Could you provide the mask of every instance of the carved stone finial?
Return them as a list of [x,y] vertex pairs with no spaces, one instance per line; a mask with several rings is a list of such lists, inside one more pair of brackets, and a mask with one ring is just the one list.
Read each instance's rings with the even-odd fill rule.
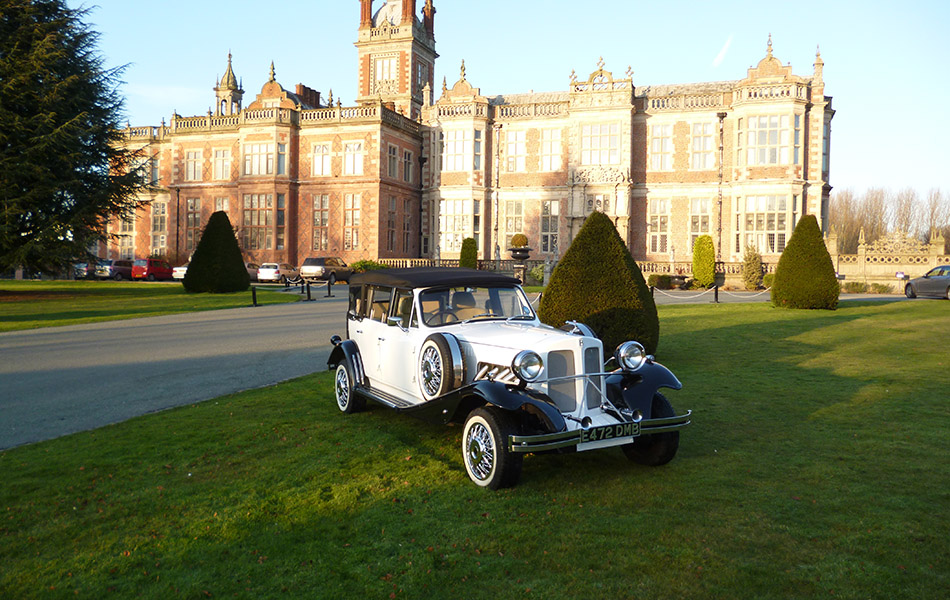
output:
[[270,69],[268,82],[274,82],[275,80],[275,68],[273,60],[272,62],[271,60]]
[[333,103],[333,93],[332,88],[329,89],[328,102],[328,106],[332,107]]
[[601,56],[598,61],[597,64],[599,70],[603,70],[605,63],[602,56]]
[[863,226],[862,226],[859,233],[859,238],[858,242],[860,246],[865,244],[865,232]]
[[442,90],[443,94],[447,93],[447,81],[445,77],[444,76],[443,81]]
[[577,82],[576,72],[573,68],[570,75],[570,82],[573,84]]
[[767,47],[767,56],[770,57],[772,56],[772,38],[771,33],[769,33]]
[[463,58],[461,62],[460,75],[460,80],[465,82],[466,78],[466,72],[464,59]]
[[631,65],[628,65],[628,67],[626,73],[626,74],[628,78],[632,78],[634,72]]

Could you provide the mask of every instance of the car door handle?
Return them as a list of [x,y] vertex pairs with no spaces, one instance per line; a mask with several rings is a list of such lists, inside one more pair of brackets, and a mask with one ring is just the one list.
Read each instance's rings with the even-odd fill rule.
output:
[[355,330],[355,333],[361,334],[364,332],[361,330]]
[[378,341],[385,341],[385,338],[383,337],[377,337]]

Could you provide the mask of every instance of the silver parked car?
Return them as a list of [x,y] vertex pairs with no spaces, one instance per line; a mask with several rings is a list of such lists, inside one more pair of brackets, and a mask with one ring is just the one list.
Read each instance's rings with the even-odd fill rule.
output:
[[262,263],[258,271],[257,279],[261,282],[266,282],[266,281],[283,283],[286,281],[296,279],[299,275],[298,269],[292,265],[285,263]]
[[921,277],[910,280],[905,287],[905,295],[909,298],[914,298],[918,296],[929,296],[950,299],[950,265],[945,265],[941,266],[937,266]]

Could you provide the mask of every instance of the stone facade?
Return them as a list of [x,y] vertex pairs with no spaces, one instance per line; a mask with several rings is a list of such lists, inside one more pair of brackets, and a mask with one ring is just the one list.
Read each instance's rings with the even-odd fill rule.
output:
[[586,78],[571,74],[566,91],[488,95],[470,83],[463,62],[456,82],[435,92],[435,6],[428,0],[419,12],[415,0],[386,0],[374,13],[372,0],[359,0],[357,105],[348,107],[300,83],[291,93],[278,84],[274,68],[252,103],[242,107],[244,90],[234,75],[229,55],[227,72],[214,87],[216,109],[204,116],[178,117],[157,127],[128,127],[127,145],[142,149],[145,169],[154,186],[146,195],[152,203],[132,220],[108,224],[115,240],[99,252],[103,257],[165,255],[177,263],[186,260],[212,211],[227,210],[248,260],[300,263],[308,256],[338,255],[346,259],[457,258],[464,237],[476,237],[481,260],[506,259],[508,242],[514,233],[526,233],[536,258],[558,259],[592,210],[609,214],[637,260],[674,263],[690,260],[692,241],[700,234],[711,234],[722,262],[741,261],[746,244],[755,245],[766,261],[775,262],[801,214],[814,213],[825,228],[828,206],[831,99],[824,95],[823,60],[817,54],[812,75],[799,76],[773,56],[770,38],[765,56],[738,81],[636,87],[631,68],[618,77],[601,62]]

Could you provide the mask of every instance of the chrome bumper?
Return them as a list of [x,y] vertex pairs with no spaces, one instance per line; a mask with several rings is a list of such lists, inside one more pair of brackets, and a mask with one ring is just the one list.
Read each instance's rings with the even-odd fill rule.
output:
[[[575,430],[548,434],[532,435],[509,435],[509,451],[515,453],[527,453],[554,450],[577,445],[581,443],[584,430]],[[616,439],[616,445],[626,443],[642,435],[650,435],[678,430],[690,424],[691,411],[687,411],[685,414],[671,417],[644,420],[639,422],[639,433],[634,436]]]

